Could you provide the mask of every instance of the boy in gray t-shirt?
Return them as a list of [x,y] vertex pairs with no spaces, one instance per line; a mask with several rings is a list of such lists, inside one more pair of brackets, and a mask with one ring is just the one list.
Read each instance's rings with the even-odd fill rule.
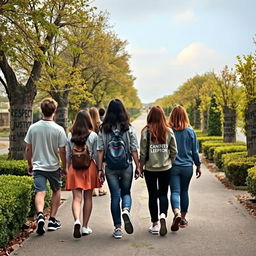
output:
[[[53,121],[53,118],[58,104],[52,99],[46,98],[41,103],[41,108],[43,116],[43,119],[31,125],[24,140],[26,143],[26,155],[28,163],[28,172],[31,176],[33,174],[35,190],[36,194],[35,199],[35,206],[37,213],[37,231],[38,235],[43,235],[45,232],[44,223],[45,225],[45,218],[43,213],[45,193],[47,189],[46,182],[49,181],[52,191],[53,190],[50,217],[48,221],[48,231],[54,231],[61,227],[61,225],[59,221],[54,218],[56,214],[59,206],[60,200],[61,178],[61,174],[66,175],[66,154],[65,147],[67,142],[67,138],[64,129]],[[61,159],[63,170],[60,169],[59,154]]]

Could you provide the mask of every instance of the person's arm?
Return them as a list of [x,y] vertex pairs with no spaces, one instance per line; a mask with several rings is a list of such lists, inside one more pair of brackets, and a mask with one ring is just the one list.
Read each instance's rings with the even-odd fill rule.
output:
[[31,175],[32,175],[33,168],[32,163],[32,145],[27,143],[26,142],[26,147],[25,152],[28,165],[28,174]]
[[201,163],[199,155],[199,146],[196,135],[193,129],[193,134],[192,151],[192,155],[194,163],[196,166],[196,178],[199,178],[201,175]]
[[147,131],[146,133],[142,130],[141,134],[140,145],[140,161],[139,159],[140,163],[140,176],[143,177],[143,169],[146,161],[147,147]]
[[105,180],[105,177],[103,168],[103,164],[104,150],[98,150],[97,155],[98,153],[98,177],[100,181],[101,184],[103,184]]
[[62,164],[62,173],[65,177],[67,173],[66,158],[66,150],[65,146],[63,147],[59,147],[59,152]]
[[170,157],[172,163],[173,163],[175,159],[178,152],[177,150],[177,146],[175,137],[171,132],[170,145],[169,143]]

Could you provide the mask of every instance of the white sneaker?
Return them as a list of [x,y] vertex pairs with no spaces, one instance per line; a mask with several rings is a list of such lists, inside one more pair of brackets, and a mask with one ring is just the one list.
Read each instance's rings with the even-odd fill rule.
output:
[[82,227],[82,234],[83,236],[88,235],[92,233],[92,229],[88,227]]
[[74,228],[73,235],[74,238],[81,238],[81,233],[80,228],[81,230],[81,225],[79,220],[76,220],[74,224]]
[[154,235],[158,235],[159,233],[159,225],[154,225],[156,226],[152,226],[149,228],[149,232],[153,234]]
[[127,209],[124,209],[122,212],[122,216],[124,223],[125,230],[128,234],[132,234],[133,232],[133,226],[131,222],[131,218],[130,213]]
[[167,234],[166,219],[166,215],[163,213],[161,213],[160,216],[160,234],[161,236],[165,236]]

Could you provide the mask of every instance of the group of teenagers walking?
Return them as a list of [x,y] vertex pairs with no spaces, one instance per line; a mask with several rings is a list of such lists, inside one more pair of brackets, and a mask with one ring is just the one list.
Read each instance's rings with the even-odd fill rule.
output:
[[[61,180],[62,176],[66,176],[66,190],[71,190],[73,195],[72,206],[72,211],[74,219],[73,238],[79,238],[83,235],[88,235],[92,233],[92,229],[88,225],[92,209],[92,198],[94,189],[101,188],[106,178],[111,198],[110,206],[114,227],[113,238],[120,239],[123,235],[123,227],[127,234],[132,234],[134,230],[130,213],[132,204],[131,189],[133,178],[145,178],[148,194],[148,204],[151,221],[149,232],[155,235],[165,236],[168,231],[166,222],[169,202],[168,197],[169,186],[171,191],[171,206],[174,215],[170,231],[177,231],[181,227],[185,227],[189,224],[186,219],[189,203],[189,196],[188,191],[191,178],[193,174],[193,165],[196,165],[196,178],[201,176],[199,153],[196,135],[190,124],[186,110],[181,106],[174,107],[167,120],[163,110],[160,106],[154,106],[150,108],[145,126],[141,131],[140,148],[138,143],[135,131],[129,121],[129,117],[123,103],[118,99],[111,100],[101,123],[95,120],[94,114],[86,109],[78,112],[67,137],[63,128],[54,122],[54,115],[58,105],[53,99],[47,98],[41,102],[42,119],[30,126],[25,139],[29,174],[33,175],[35,191],[35,206],[37,214],[37,226],[36,231],[38,235],[43,235],[45,231],[44,201],[46,193],[48,180],[53,191],[52,196],[50,215],[48,221],[48,231],[54,231],[61,227],[61,223],[55,218],[60,202]],[[77,146],[88,152],[89,158],[86,168],[80,169],[76,166],[74,160],[78,157],[74,151]],[[60,158],[63,165],[60,169]]]

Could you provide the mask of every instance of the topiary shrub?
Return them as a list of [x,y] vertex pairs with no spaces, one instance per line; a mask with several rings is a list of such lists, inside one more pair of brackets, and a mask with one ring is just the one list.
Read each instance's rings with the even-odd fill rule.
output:
[[8,241],[14,237],[26,220],[29,212],[30,211],[31,195],[33,180],[31,177],[20,177],[8,175],[0,175],[0,228],[0,247],[4,247]]
[[248,188],[248,192],[250,192],[252,196],[256,197],[256,167],[255,167],[248,169],[248,176],[246,181],[247,183]]
[[[236,155],[236,158],[228,156],[224,158],[223,165],[222,169],[224,170],[226,176],[230,182],[236,186],[245,186],[246,184],[246,179],[248,175],[248,169],[255,166],[256,162],[256,156],[254,157],[238,157],[239,155],[240,154]],[[245,154],[247,153],[245,152],[241,152]]]
[[209,137],[210,136],[220,136],[222,135],[222,131],[221,112],[221,108],[219,104],[217,103],[216,96],[213,94],[211,98],[209,110],[208,115],[208,129],[207,129]]
[[23,176],[27,176],[27,161],[25,160],[1,160],[0,158],[0,175],[12,175]]
[[223,164],[222,157],[224,154],[236,152],[246,152],[246,146],[244,145],[231,145],[229,146],[223,146],[217,147],[214,151],[213,158],[214,162],[219,169],[221,169]]
[[208,141],[223,142],[223,137],[217,136],[205,136],[201,137],[197,137],[197,138],[199,145],[199,151],[201,154],[202,150],[202,143]]

